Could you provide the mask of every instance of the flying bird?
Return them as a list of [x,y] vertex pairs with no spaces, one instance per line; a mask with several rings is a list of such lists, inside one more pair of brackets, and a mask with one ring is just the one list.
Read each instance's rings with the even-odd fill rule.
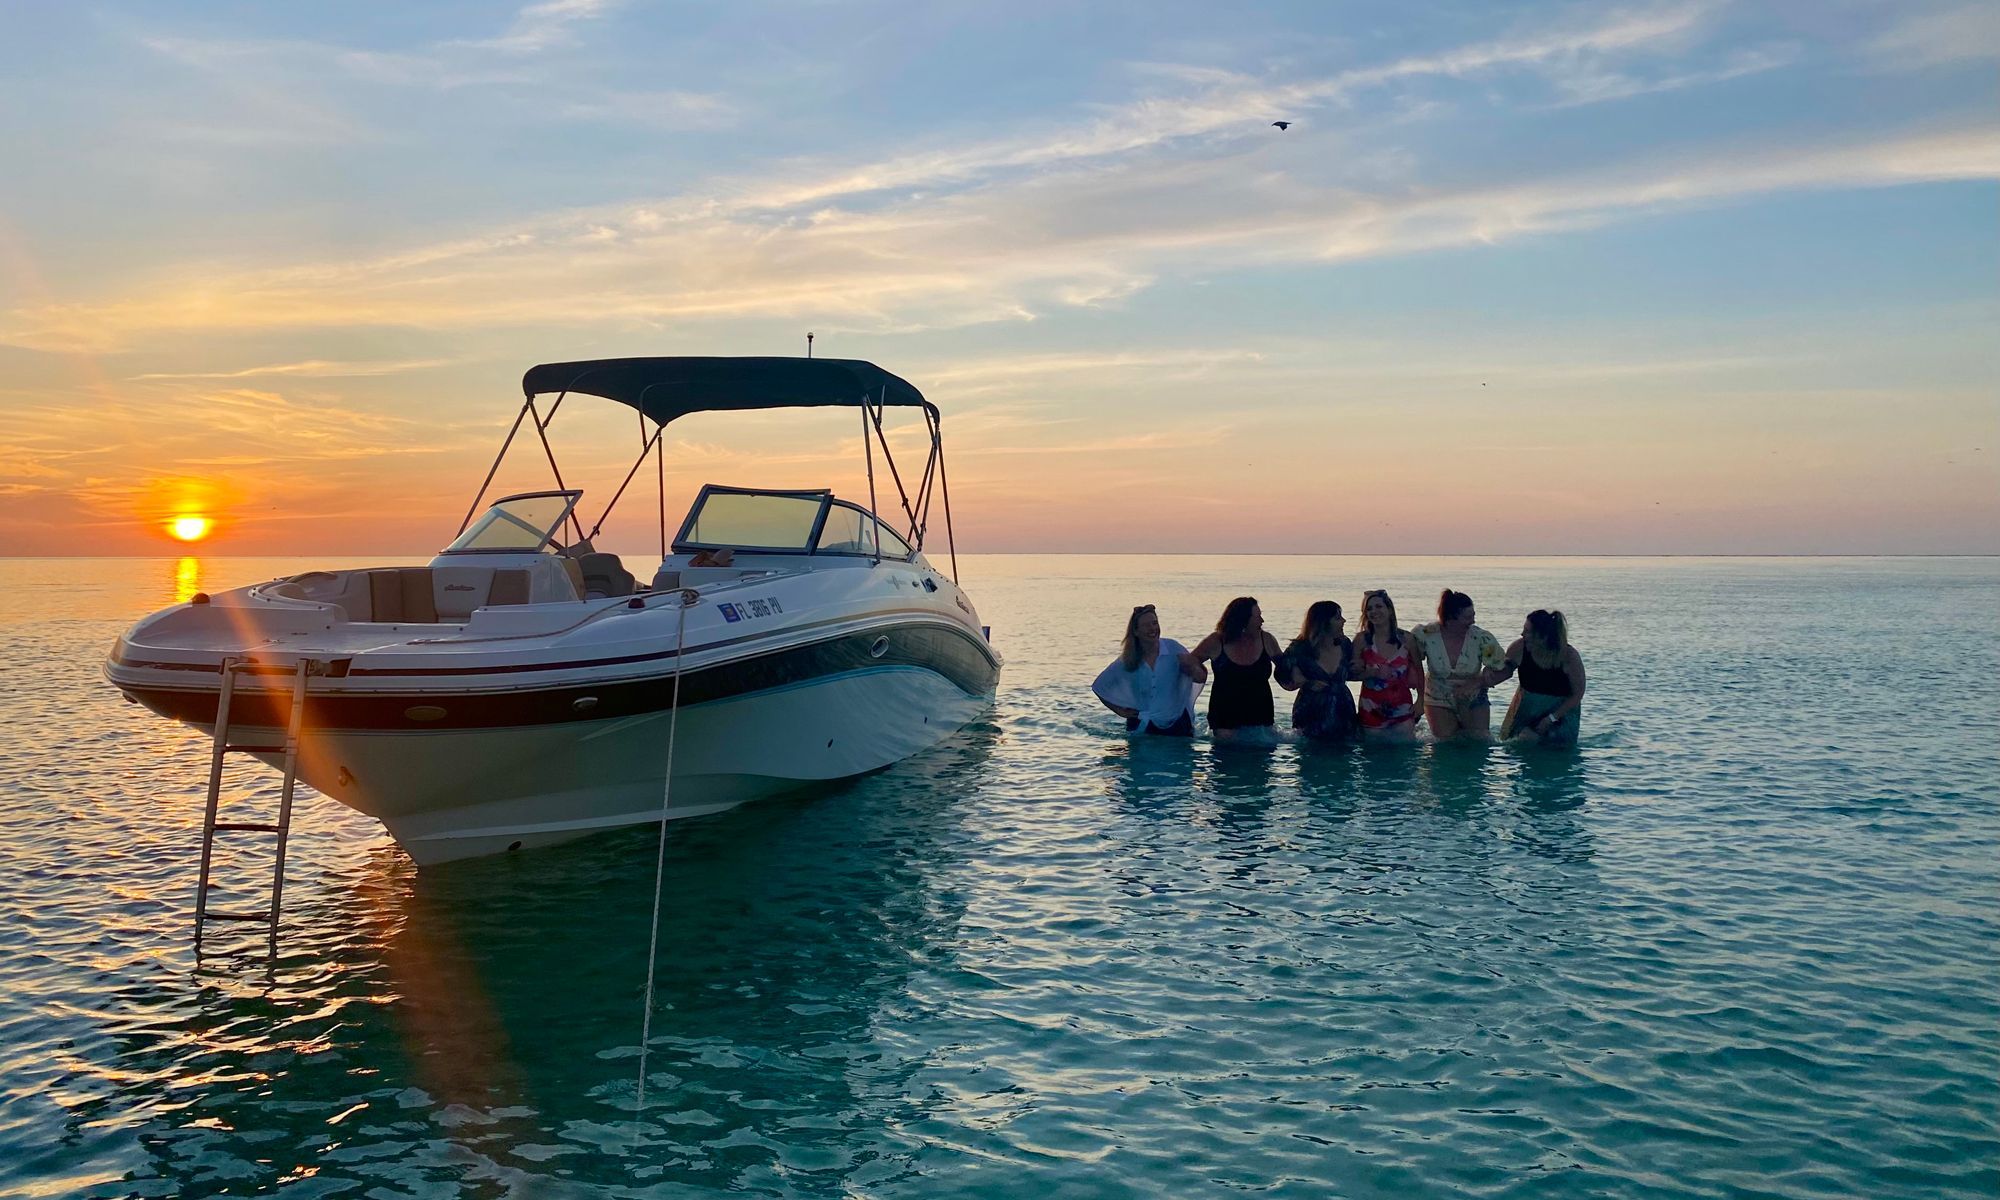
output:
[[1292,122],[1280,120],[1281,121],[1275,121],[1271,124],[1282,131],[1287,130]]

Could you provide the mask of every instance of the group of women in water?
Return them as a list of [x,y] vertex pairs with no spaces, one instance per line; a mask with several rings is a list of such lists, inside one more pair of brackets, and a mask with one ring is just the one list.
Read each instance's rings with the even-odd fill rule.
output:
[[[1211,682],[1208,727],[1218,741],[1274,739],[1277,721],[1269,681],[1297,694],[1290,717],[1295,734],[1312,741],[1339,741],[1351,738],[1411,739],[1420,721],[1428,721],[1435,739],[1490,737],[1490,688],[1516,677],[1519,685],[1500,727],[1500,736],[1565,746],[1576,741],[1586,681],[1582,660],[1569,641],[1562,612],[1539,609],[1527,614],[1520,638],[1505,648],[1477,623],[1472,597],[1446,588],[1439,600],[1436,620],[1411,631],[1399,626],[1393,601],[1385,591],[1369,590],[1363,597],[1361,627],[1350,639],[1341,605],[1325,599],[1308,606],[1299,635],[1284,649],[1264,626],[1261,608],[1252,596],[1230,600],[1215,628],[1191,650],[1163,635],[1154,605],[1137,606],[1128,620],[1120,656],[1093,683],[1093,693],[1133,731],[1166,736],[1191,736],[1197,688]],[[1359,684],[1358,703],[1348,684]]]

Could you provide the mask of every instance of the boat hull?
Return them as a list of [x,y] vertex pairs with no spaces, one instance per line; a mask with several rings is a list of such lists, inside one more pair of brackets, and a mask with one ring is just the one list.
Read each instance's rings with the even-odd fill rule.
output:
[[[568,671],[539,684],[509,677],[360,672],[320,682],[308,695],[297,775],[317,791],[380,821],[420,866],[550,844],[608,829],[714,813],[767,796],[878,770],[935,745],[990,705],[999,666],[981,642],[949,624],[881,624],[821,640],[653,674],[584,678]],[[213,732],[219,682],[162,687],[167,671],[130,678],[134,665],[113,663],[112,671],[128,694],[154,711]],[[238,688],[232,707],[231,741],[240,745],[279,745],[289,696],[285,675]],[[258,754],[271,765],[282,766],[280,754]]]
[[[545,728],[404,735],[335,735],[332,747],[351,763],[348,783],[307,778],[316,788],[379,818],[419,865],[558,842],[611,828],[710,814],[813,783],[841,779],[881,769],[936,744],[974,718],[990,698],[966,694],[942,677],[922,669],[890,667],[838,676],[791,687],[659,713]],[[413,755],[405,742],[412,737],[438,742]]]
[[[712,814],[761,798],[879,770],[947,739],[987,707],[991,696],[969,695],[941,676],[919,668],[887,666],[768,691],[640,715],[549,726],[426,731],[318,730],[304,736],[299,775],[316,790],[380,821],[416,863],[427,865],[563,842],[604,830]],[[246,739],[283,736],[276,730],[243,730]]]

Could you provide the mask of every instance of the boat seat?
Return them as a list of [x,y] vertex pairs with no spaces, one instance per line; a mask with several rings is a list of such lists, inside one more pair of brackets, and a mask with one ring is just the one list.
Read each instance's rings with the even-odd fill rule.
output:
[[488,605],[490,592],[497,572],[487,567],[468,566],[464,567],[430,567],[434,607],[439,621],[457,623],[467,620],[474,610]]
[[470,567],[390,568],[367,571],[370,608],[367,620],[379,623],[411,624],[428,623],[463,623],[478,608],[530,603],[530,576],[527,570]]
[[586,598],[621,597],[633,595],[636,587],[636,577],[624,569],[618,555],[592,551],[579,556],[575,559],[584,580]]
[[378,623],[436,623],[438,619],[433,593],[432,572],[430,568],[387,568],[369,571],[370,619]]
[[486,602],[487,607],[529,604],[531,592],[530,573],[524,569],[503,569],[493,571],[491,585]]

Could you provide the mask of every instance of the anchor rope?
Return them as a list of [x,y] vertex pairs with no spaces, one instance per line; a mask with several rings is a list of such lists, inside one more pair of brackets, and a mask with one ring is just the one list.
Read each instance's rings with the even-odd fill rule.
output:
[[685,629],[686,611],[699,597],[692,588],[680,591],[678,614],[665,775],[663,787],[647,967],[638,1074],[635,1125],[643,1114],[651,1020],[654,1004],[658,938],[662,906],[664,866],[676,742]]

